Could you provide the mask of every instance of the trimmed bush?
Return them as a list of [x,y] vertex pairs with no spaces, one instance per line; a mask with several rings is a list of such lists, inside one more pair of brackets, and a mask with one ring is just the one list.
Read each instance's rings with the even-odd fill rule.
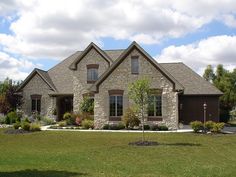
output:
[[17,122],[13,124],[14,129],[19,129],[20,126],[21,128],[21,123],[19,122]]
[[59,127],[65,127],[67,124],[67,122],[65,121],[60,121],[58,124]]
[[168,131],[168,127],[164,125],[160,125],[159,127],[158,125],[158,130],[161,131]]
[[72,114],[68,112],[66,112],[63,116],[63,120],[66,120],[72,117]]
[[28,122],[22,122],[22,125],[21,126],[23,130],[29,131],[30,129],[30,123]]
[[211,131],[214,125],[214,122],[212,121],[207,121],[205,124],[205,128],[209,131]]
[[104,130],[108,130],[109,128],[109,124],[105,124],[103,127]]
[[215,123],[213,124],[213,128],[210,130],[215,133],[220,133],[221,131],[224,127],[225,123],[221,122],[222,123]]
[[127,128],[132,128],[136,126],[139,126],[140,122],[140,121],[138,117],[135,113],[131,108],[130,108],[126,109],[126,110],[123,116],[122,117],[122,121],[124,124],[126,129]]
[[93,129],[94,127],[94,121],[85,119],[86,120],[83,120],[81,124],[84,129],[91,129],[89,128]]
[[200,121],[192,121],[194,122],[190,122],[191,127],[194,131],[196,133],[200,131],[201,130],[203,130],[203,123]]
[[158,130],[159,126],[157,125],[152,125],[151,128],[152,131],[158,131],[159,129]]
[[150,126],[146,124],[145,126],[144,124],[144,130],[150,130]]
[[41,127],[40,129],[41,125],[38,123],[31,123],[30,126],[30,131],[41,131]]
[[10,112],[7,114],[5,123],[8,124],[10,124],[15,123],[18,117],[17,118],[17,113],[15,111],[11,111],[13,112]]

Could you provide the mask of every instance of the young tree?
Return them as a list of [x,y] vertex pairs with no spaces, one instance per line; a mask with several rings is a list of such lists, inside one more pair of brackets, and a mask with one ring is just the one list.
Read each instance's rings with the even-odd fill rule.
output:
[[137,109],[137,112],[141,121],[142,129],[142,141],[144,141],[144,116],[147,111],[148,101],[148,96],[150,89],[150,84],[149,80],[145,79],[140,79],[129,85],[129,92],[128,90],[129,98],[131,98],[132,99]]
[[210,82],[213,82],[215,78],[215,75],[213,69],[211,65],[208,65],[204,72],[203,77],[204,79]]

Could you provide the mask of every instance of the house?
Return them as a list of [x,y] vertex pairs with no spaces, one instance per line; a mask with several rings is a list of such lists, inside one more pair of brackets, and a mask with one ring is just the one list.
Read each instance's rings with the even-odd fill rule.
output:
[[152,92],[150,96],[150,109],[146,118],[147,124],[165,124],[172,129],[177,129],[179,122],[188,123],[194,120],[203,120],[203,104],[207,103],[207,120],[219,121],[219,97],[223,94],[210,83],[206,81],[183,63],[158,63],[142,48],[134,41],[127,49],[121,50],[103,50],[93,43],[89,44],[85,50],[76,52],[57,65],[47,71],[38,69],[34,69],[31,73],[20,86],[19,91],[23,98],[22,110],[29,116],[33,111],[37,111],[46,116],[51,116],[56,109],[57,115],[59,121],[64,113],[70,111],[78,112],[82,100],[84,96],[90,96],[94,101],[94,118],[95,128],[100,129],[104,124],[111,123],[116,123],[121,120],[121,117],[126,109],[132,104],[128,97],[128,85],[138,79],[145,77],[150,80]]

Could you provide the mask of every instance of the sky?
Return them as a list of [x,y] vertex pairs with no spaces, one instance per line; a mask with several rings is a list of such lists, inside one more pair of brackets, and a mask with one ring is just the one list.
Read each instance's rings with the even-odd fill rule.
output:
[[8,77],[14,80],[24,80],[31,71],[35,68],[47,70],[78,50],[84,50],[89,43],[93,42],[103,49],[125,49],[134,41],[138,42],[148,53],[160,63],[175,62],[183,62],[201,75],[208,64],[210,64],[215,67],[218,64],[223,64],[225,68],[231,70],[236,67],[236,0],[183,0],[179,1],[173,0],[91,0],[6,0],[0,0],[0,81]]

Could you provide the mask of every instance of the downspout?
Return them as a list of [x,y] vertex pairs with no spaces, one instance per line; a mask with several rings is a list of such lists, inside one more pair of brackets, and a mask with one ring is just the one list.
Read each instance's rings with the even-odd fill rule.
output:
[[176,126],[178,130],[179,128],[179,96],[181,93],[182,95],[184,91],[182,90],[176,90],[177,94],[177,125]]

